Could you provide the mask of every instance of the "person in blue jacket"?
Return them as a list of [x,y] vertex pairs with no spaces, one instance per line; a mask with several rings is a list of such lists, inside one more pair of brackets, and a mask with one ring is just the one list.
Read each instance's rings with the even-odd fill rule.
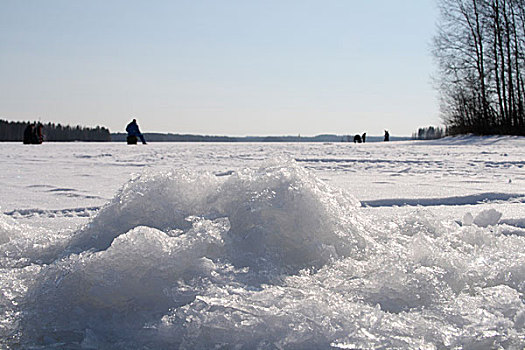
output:
[[[127,134],[128,132],[128,143],[136,143],[136,137],[140,138],[143,144],[147,144],[143,135],[140,131],[139,127],[136,121],[136,119],[134,119],[127,125],[126,130]],[[130,137],[131,139],[135,138],[135,142],[130,142]]]

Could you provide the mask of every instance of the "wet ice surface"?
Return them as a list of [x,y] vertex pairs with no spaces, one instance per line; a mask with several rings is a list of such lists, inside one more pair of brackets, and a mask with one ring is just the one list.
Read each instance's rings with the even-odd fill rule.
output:
[[467,348],[476,349],[497,348],[522,349],[525,345],[525,140],[517,138],[467,138],[435,142],[401,142],[382,144],[159,144],[131,147],[118,144],[45,144],[39,147],[2,143],[0,154],[4,170],[0,175],[0,340],[1,347],[44,348],[246,348],[276,349],[285,348]]

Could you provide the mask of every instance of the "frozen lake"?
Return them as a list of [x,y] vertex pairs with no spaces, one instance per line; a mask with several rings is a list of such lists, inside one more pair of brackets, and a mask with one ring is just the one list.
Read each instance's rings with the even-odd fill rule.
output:
[[0,346],[19,348],[215,348],[271,349],[296,348],[470,348],[477,349],[496,348],[523,349],[525,341],[525,137],[466,137],[432,141],[353,144],[347,143],[153,143],[135,146],[113,143],[47,143],[37,146],[8,143],[0,144]]

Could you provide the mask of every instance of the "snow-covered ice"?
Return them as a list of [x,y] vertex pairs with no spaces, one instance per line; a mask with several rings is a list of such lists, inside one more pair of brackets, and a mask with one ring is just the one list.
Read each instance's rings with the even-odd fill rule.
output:
[[154,143],[139,147],[112,143],[49,143],[38,146],[7,143],[0,144],[0,276],[0,347],[12,348],[125,349],[207,349],[211,348],[270,349],[358,349],[383,348],[428,349],[455,348],[482,349],[492,348],[523,349],[525,341],[525,139],[517,137],[464,137],[433,141],[354,144],[212,143]]

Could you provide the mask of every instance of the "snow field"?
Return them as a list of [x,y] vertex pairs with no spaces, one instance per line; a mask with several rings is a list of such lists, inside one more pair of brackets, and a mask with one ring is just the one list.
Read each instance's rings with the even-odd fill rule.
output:
[[[522,184],[524,175],[518,159],[511,159],[513,166],[499,165],[482,174],[470,173],[476,184],[462,187],[464,175],[456,175],[439,182],[434,175],[443,175],[443,170],[430,167],[429,174],[421,172],[420,164],[392,179],[395,168],[377,161],[383,153],[406,154],[395,161],[412,161],[408,155],[418,146],[434,158],[452,145],[399,143],[391,145],[371,145],[352,168],[330,155],[323,156],[319,145],[249,145],[247,154],[230,149],[230,157],[212,151],[219,145],[201,146],[210,153],[199,153],[195,160],[177,168],[163,158],[175,153],[139,149],[138,159],[157,159],[132,176],[129,171],[135,165],[121,166],[116,156],[78,158],[66,173],[77,172],[91,176],[69,176],[60,187],[61,176],[51,183],[57,168],[33,176],[4,176],[1,181],[15,183],[23,192],[37,184],[72,190],[37,192],[35,204],[26,199],[4,197],[0,219],[0,340],[6,347],[129,348],[257,348],[264,349],[297,348],[470,348],[475,349],[496,348],[521,349],[525,344],[525,235]],[[450,159],[468,172],[470,162],[483,140],[471,145],[469,138],[463,143],[468,159]],[[521,140],[500,140],[495,144],[510,155],[512,150],[524,153]],[[127,174],[128,178],[112,198],[106,199],[114,182],[99,180],[112,175],[120,179]],[[78,205],[60,208],[54,199],[63,192],[87,194],[83,197],[65,197],[65,203]],[[414,188],[423,182],[435,190],[396,191],[397,185],[412,183]],[[378,192],[387,187],[388,191],[367,196],[370,189],[362,189],[366,176]],[[478,204],[480,193],[507,193],[508,197],[494,196]],[[428,200],[427,205],[401,206],[405,200]],[[446,204],[452,192],[469,202]],[[327,152],[343,152],[339,145],[325,145]],[[511,177],[514,181],[499,184],[498,179]],[[80,224],[71,230],[64,222]],[[32,169],[27,159],[19,164]],[[456,189],[438,190],[445,184]],[[251,147],[271,147],[266,152]],[[108,168],[106,172],[97,176],[99,168]],[[366,200],[374,205],[362,206]],[[51,164],[61,161],[46,159]],[[299,151],[301,156],[289,157]]]

